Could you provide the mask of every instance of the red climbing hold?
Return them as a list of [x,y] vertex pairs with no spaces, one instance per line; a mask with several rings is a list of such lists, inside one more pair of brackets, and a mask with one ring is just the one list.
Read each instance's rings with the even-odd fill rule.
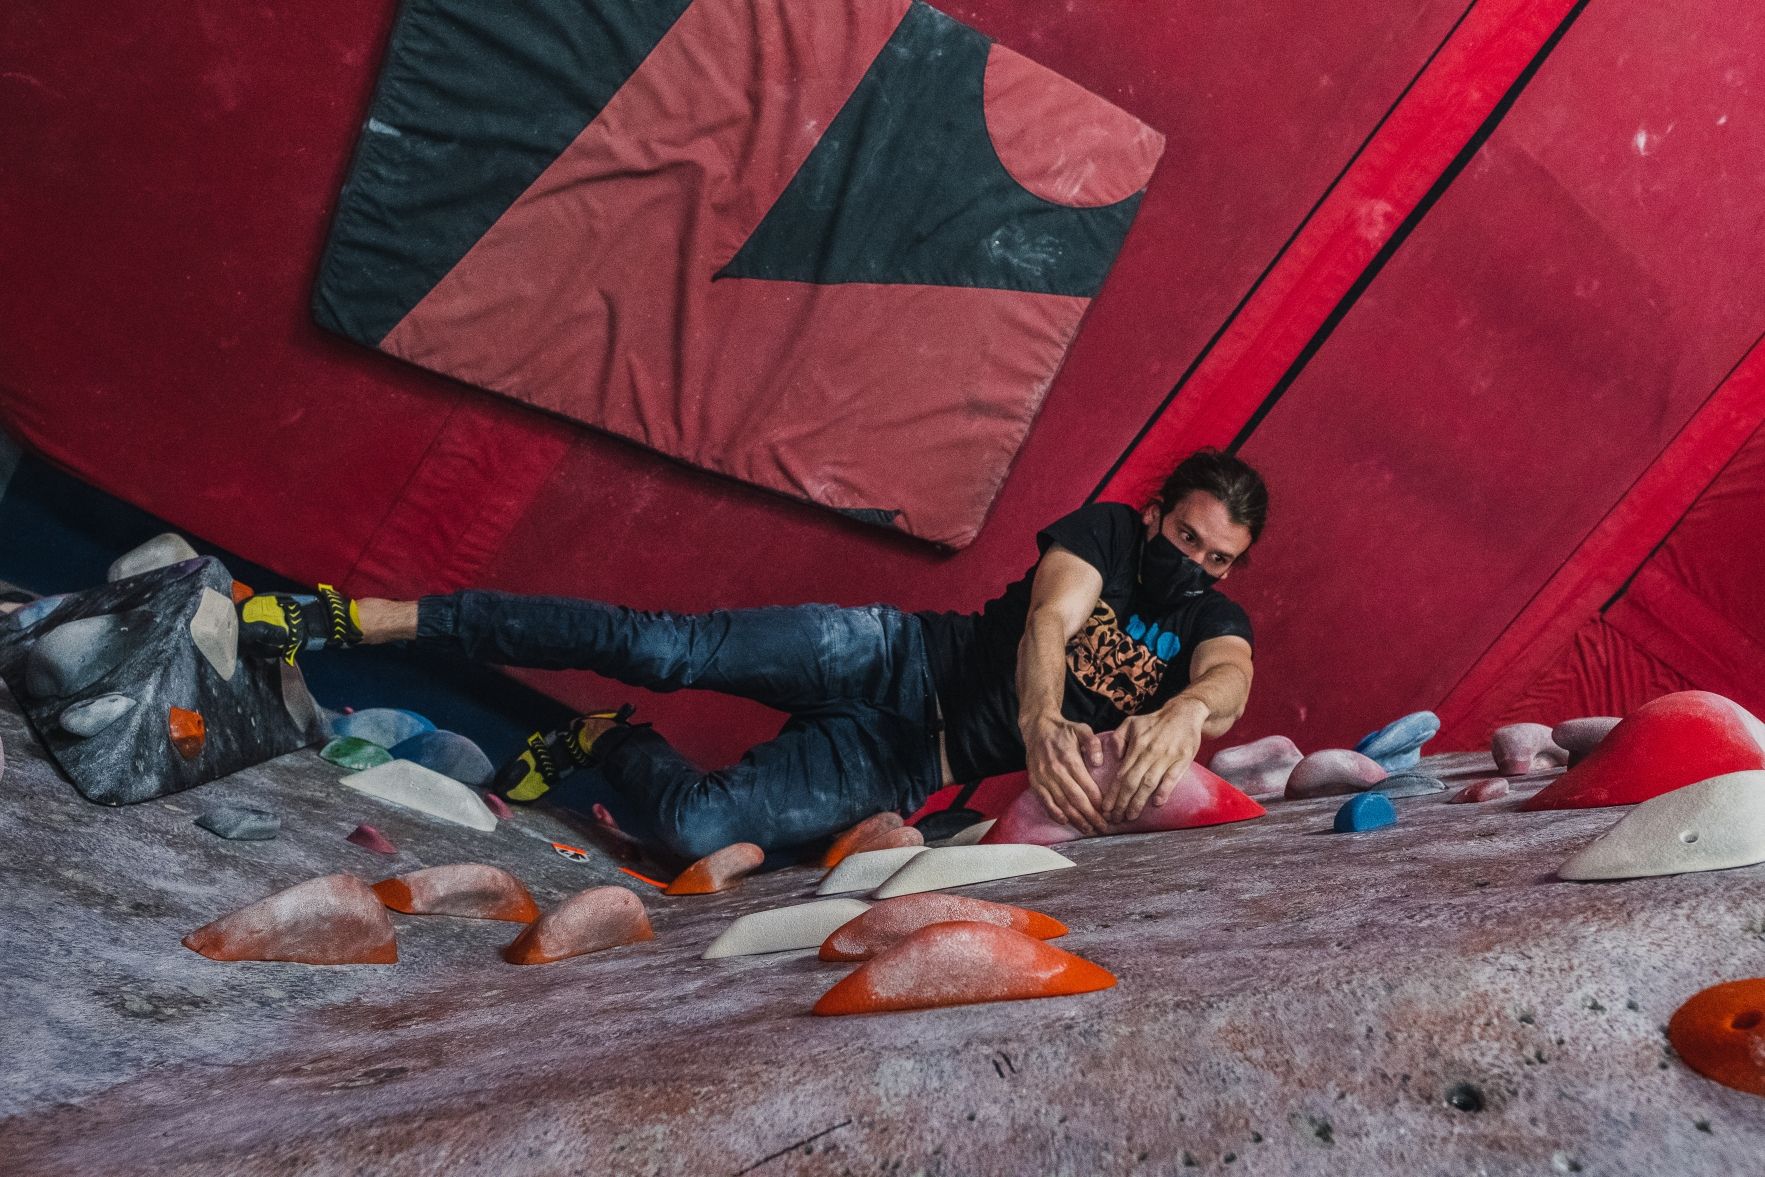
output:
[[1705,1077],[1729,1087],[1756,1095],[1765,1095],[1765,978],[1750,978],[1707,987],[1686,1001],[1673,1015],[1666,1030],[1673,1049],[1686,1064]]
[[169,708],[168,727],[171,742],[181,756],[187,760],[196,758],[202,751],[206,738],[205,721],[200,712],[174,706]]
[[924,837],[920,830],[913,826],[903,825],[878,835],[854,848],[851,853],[855,854],[880,850],[904,848],[924,845]]
[[731,884],[760,866],[764,858],[764,852],[757,844],[743,842],[725,847],[695,862],[673,880],[665,890],[666,895],[688,895],[709,894],[724,890]]
[[994,902],[937,892],[923,892],[880,901],[863,914],[853,918],[830,935],[820,949],[820,959],[828,961],[867,960],[930,924],[954,921],[975,921],[1006,927],[1044,941],[1063,935],[1069,930],[1063,923],[1039,912]]
[[1519,806],[1525,810],[1595,807],[1633,804],[1717,775],[1765,768],[1765,726],[1746,709],[1721,695],[1700,691],[1684,691],[1661,696],[1629,713],[1581,762]]
[[1112,987],[1117,979],[1102,967],[1018,931],[983,922],[957,921],[927,925],[863,964],[829,990],[813,1007],[814,1014],[827,1015],[882,1012],[1078,994]]
[[903,826],[904,820],[899,814],[892,812],[880,812],[862,820],[837,836],[824,854],[820,862],[821,867],[830,869],[864,844]]
[[359,879],[346,873],[318,877],[276,893],[211,922],[186,936],[181,943],[202,955],[221,961],[283,961],[312,964],[352,964],[395,963],[398,957],[392,924],[379,898]]
[[621,945],[653,939],[654,934],[639,896],[621,886],[591,888],[568,898],[556,908],[535,920],[503,951],[505,961],[523,965],[548,963]]
[[538,919],[540,912],[526,888],[509,872],[486,864],[461,863],[422,869],[378,882],[371,888],[387,907],[405,914],[438,914],[526,923]]

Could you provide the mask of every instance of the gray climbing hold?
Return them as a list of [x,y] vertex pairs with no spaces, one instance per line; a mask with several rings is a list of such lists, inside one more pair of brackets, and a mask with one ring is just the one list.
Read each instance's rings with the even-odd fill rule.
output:
[[1445,791],[1445,782],[1428,774],[1406,772],[1390,775],[1368,791],[1394,799],[1425,795]]
[[192,616],[189,626],[192,639],[198,650],[223,681],[231,681],[237,667],[238,615],[231,600],[206,586],[202,589],[197,609]]
[[60,714],[58,722],[62,729],[72,735],[84,738],[92,736],[103,730],[137,705],[137,701],[129,696],[115,693],[109,693],[70,706]]
[[1440,726],[1439,718],[1431,711],[1420,711],[1403,716],[1382,728],[1365,735],[1353,749],[1373,760],[1390,773],[1411,767],[1419,762],[1421,746],[1438,733]]
[[122,661],[129,651],[131,632],[129,621],[116,613],[65,622],[39,637],[32,646],[26,673],[26,687],[29,694],[39,698],[69,695],[91,686]]
[[432,722],[417,713],[397,708],[369,708],[341,716],[331,722],[332,735],[360,738],[389,749],[406,740],[421,733],[436,730]]
[[170,531],[154,537],[126,553],[110,565],[106,580],[111,583],[197,557],[197,553],[184,538]]
[[277,837],[280,825],[279,817],[270,812],[244,806],[223,806],[205,812],[195,819],[195,824],[229,840],[268,840]]

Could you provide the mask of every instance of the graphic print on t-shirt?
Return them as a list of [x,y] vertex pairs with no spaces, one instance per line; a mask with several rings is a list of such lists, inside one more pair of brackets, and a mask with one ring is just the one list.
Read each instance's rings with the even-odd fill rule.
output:
[[1080,631],[1066,645],[1067,668],[1080,685],[1103,697],[1125,714],[1133,714],[1158,691],[1168,659],[1181,648],[1181,642],[1174,634],[1148,626],[1136,615],[1124,631],[1110,605],[1100,600]]

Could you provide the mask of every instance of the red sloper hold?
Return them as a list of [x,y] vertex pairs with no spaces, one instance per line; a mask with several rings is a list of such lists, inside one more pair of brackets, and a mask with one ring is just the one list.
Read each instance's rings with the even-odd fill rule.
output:
[[1068,928],[1059,921],[1041,913],[1009,905],[935,891],[906,895],[881,901],[834,931],[822,945],[819,955],[823,961],[864,961],[896,945],[909,935],[930,924],[954,921],[972,921],[999,925],[1044,941],[1066,934]]
[[372,889],[387,907],[405,914],[437,914],[528,923],[538,918],[540,911],[525,886],[510,873],[497,867],[475,863],[461,863],[422,869],[375,883]]
[[655,937],[640,897],[622,887],[608,886],[581,891],[532,923],[503,951],[504,960],[517,965],[543,964]]
[[1597,807],[1632,804],[1717,775],[1765,768],[1765,726],[1748,711],[1725,697],[1710,692],[1686,691],[1661,696],[1629,713],[1581,762],[1518,807],[1524,810]]
[[984,922],[957,921],[927,925],[863,964],[827,992],[812,1009],[816,1015],[832,1015],[894,1011],[1077,994],[1113,987],[1116,977],[1099,966],[1018,931]]
[[720,891],[760,866],[764,858],[764,852],[757,844],[742,842],[725,847],[695,862],[673,880],[663,893],[670,895],[687,895],[708,894]]
[[313,879],[276,893],[203,926],[182,939],[185,946],[212,959],[226,961],[257,960],[320,964],[391,964],[398,959],[393,927],[383,903],[365,883],[350,874],[334,874]]
[[822,857],[820,864],[823,868],[831,869],[860,846],[889,832],[901,828],[904,823],[900,815],[893,812],[880,812],[860,821],[837,836]]

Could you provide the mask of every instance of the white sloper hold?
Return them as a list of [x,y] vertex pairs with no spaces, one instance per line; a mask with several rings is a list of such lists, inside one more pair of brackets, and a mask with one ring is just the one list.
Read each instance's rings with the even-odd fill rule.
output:
[[873,892],[873,898],[880,899],[1074,867],[1073,862],[1049,847],[1023,844],[986,845],[930,848],[912,859]]
[[365,794],[451,822],[486,832],[497,829],[498,821],[477,793],[458,781],[409,761],[393,760],[369,769],[342,777],[340,783]]
[[192,640],[201,654],[224,681],[230,681],[237,667],[238,620],[234,605],[228,598],[210,588],[203,587],[198,606],[189,623]]
[[871,891],[885,881],[910,859],[925,851],[925,846],[909,846],[850,854],[840,861],[824,878],[817,891],[818,896]]
[[934,846],[965,846],[977,844],[996,824],[998,818],[989,818],[964,828],[950,837],[930,844]]
[[199,555],[183,537],[173,532],[167,532],[146,541],[114,561],[107,572],[107,581],[113,583],[126,578],[195,558]]
[[1569,880],[1623,879],[1727,869],[1765,862],[1765,771],[1753,770],[1725,774],[1678,788],[1643,801],[1604,834],[1566,861],[1558,870],[1559,877]]
[[735,920],[702,954],[704,959],[761,954],[818,947],[836,930],[869,909],[869,903],[850,898],[823,900],[744,915]]

